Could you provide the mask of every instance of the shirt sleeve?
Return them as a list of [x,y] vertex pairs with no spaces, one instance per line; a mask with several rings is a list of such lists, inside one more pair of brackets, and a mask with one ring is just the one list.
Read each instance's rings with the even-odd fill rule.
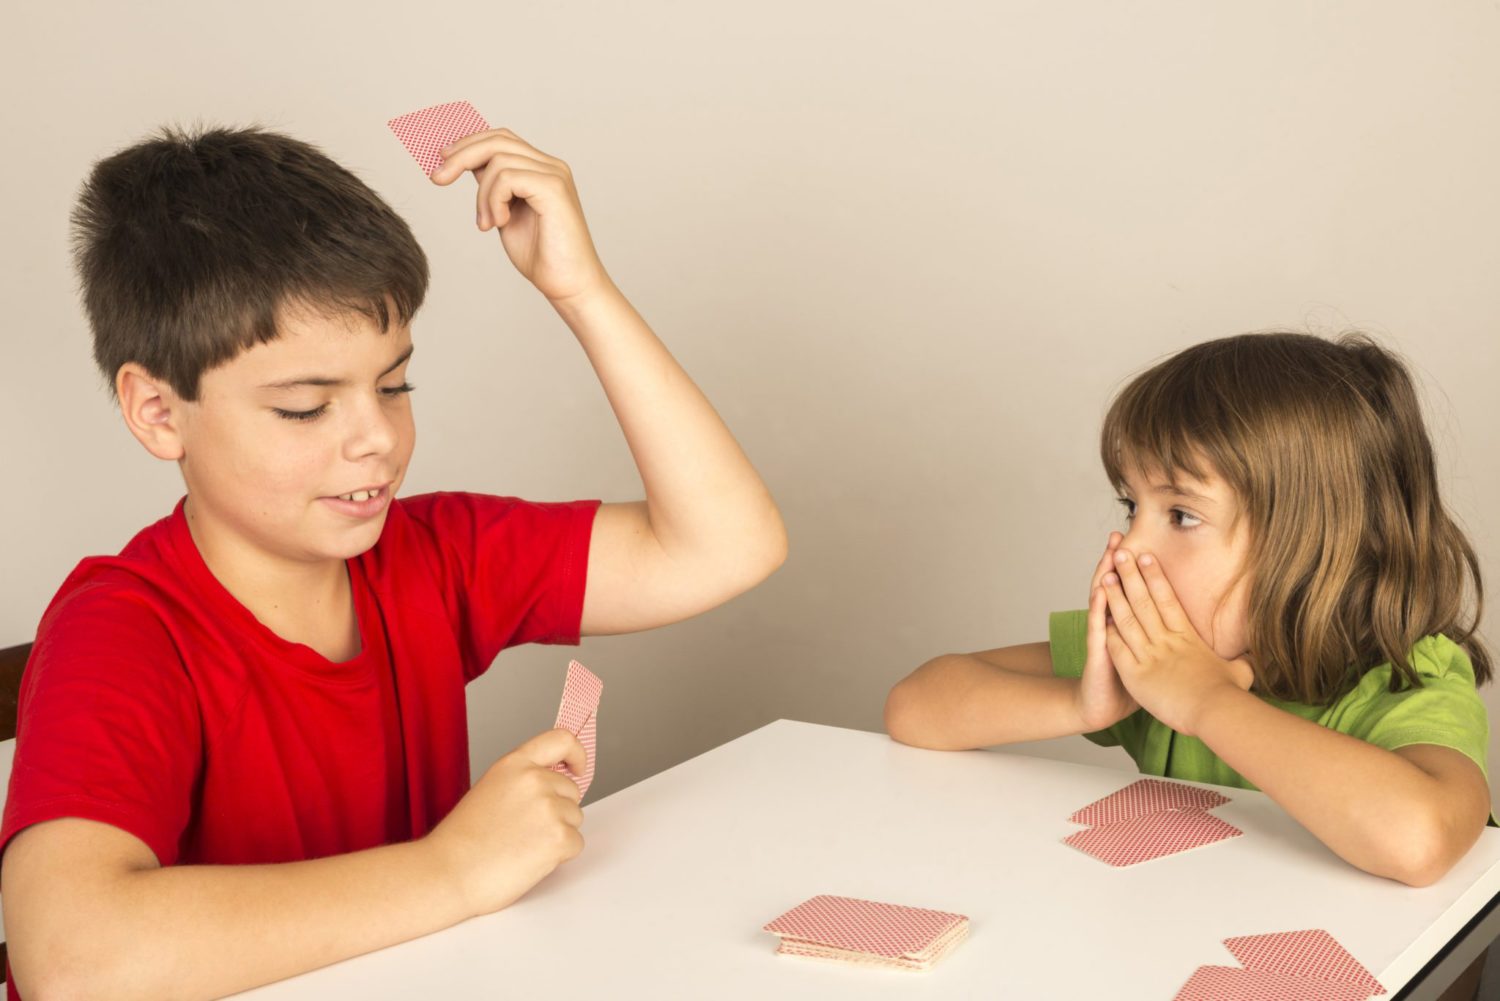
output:
[[163,867],[176,862],[182,835],[189,823],[202,748],[200,714],[195,694],[165,627],[149,607],[106,586],[88,585],[48,609],[24,674],[18,706],[17,745],[0,834],[0,852],[21,829],[48,820],[73,817],[108,823],[143,840]]
[[[1054,676],[1080,679],[1087,654],[1087,610],[1053,612],[1049,619],[1049,643]],[[1152,718],[1142,708],[1138,710],[1106,729],[1084,734],[1087,739],[1100,746],[1122,746],[1138,764]]]
[[425,529],[436,551],[446,600],[455,617],[469,679],[483,672],[503,648],[527,643],[578,644],[592,528],[599,501],[587,500],[562,503],[534,503],[515,498],[463,493],[435,493],[404,501],[407,513]]
[[1430,744],[1454,749],[1472,759],[1488,777],[1487,756],[1489,733],[1487,710],[1477,691],[1472,665],[1464,651],[1445,637],[1432,635],[1413,646],[1409,661],[1423,684],[1394,694],[1388,690],[1389,671],[1374,672],[1361,683],[1371,685],[1370,698],[1347,724],[1346,733],[1389,751],[1416,744]]

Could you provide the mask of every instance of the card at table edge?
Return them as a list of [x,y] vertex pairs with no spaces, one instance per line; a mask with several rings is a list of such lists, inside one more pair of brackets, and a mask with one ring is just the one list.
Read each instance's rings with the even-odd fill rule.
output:
[[441,150],[456,141],[489,128],[488,122],[468,100],[459,100],[437,104],[393,117],[386,122],[388,126],[425,174],[430,176],[442,163]]
[[[1102,823],[1113,823],[1138,817],[1171,810],[1194,809],[1209,810],[1230,802],[1230,798],[1214,790],[1154,777],[1143,777],[1087,804],[1069,816],[1068,820],[1073,823],[1095,826]],[[1143,786],[1155,791],[1176,790],[1192,794],[1192,799],[1202,802],[1188,802],[1175,806],[1158,806],[1105,820],[1089,819],[1089,811],[1100,811],[1104,805],[1112,800],[1127,798],[1129,791]]]
[[[1243,831],[1204,809],[1191,808],[1147,814],[1082,829],[1060,839],[1067,845],[1114,868],[1124,868],[1216,844],[1243,835]],[[1129,850],[1138,855],[1143,852],[1138,840],[1154,838],[1181,837],[1181,833],[1140,831],[1122,835],[1119,828],[1153,821],[1160,823],[1187,822],[1207,827],[1214,836],[1202,837],[1194,843],[1125,861],[1115,861],[1105,855],[1115,857],[1124,854],[1126,850],[1107,845],[1099,845],[1092,843],[1102,836],[1133,837],[1137,839]]]
[[[1368,1001],[1369,995],[1356,986],[1347,983],[1296,977],[1279,971],[1219,965],[1204,965],[1196,968],[1173,997],[1171,1001],[1277,1001],[1295,999],[1299,1001]],[[1229,994],[1222,993],[1226,986],[1222,981],[1227,978],[1231,981],[1251,981],[1250,987],[1264,987],[1270,981],[1271,990]]]
[[[1230,937],[1222,942],[1244,969],[1255,969],[1281,973],[1303,979],[1343,984],[1366,990],[1368,994],[1379,996],[1389,993],[1371,971],[1360,962],[1347,948],[1325,929],[1313,928]],[[1279,955],[1269,962],[1263,961],[1253,950],[1246,947],[1265,940],[1286,940],[1296,936],[1322,936],[1338,953],[1339,966],[1352,967],[1348,976],[1342,977],[1312,972],[1299,972],[1285,964],[1284,956]],[[1327,945],[1311,946],[1313,949],[1326,949]],[[1302,946],[1302,952],[1310,947]]]

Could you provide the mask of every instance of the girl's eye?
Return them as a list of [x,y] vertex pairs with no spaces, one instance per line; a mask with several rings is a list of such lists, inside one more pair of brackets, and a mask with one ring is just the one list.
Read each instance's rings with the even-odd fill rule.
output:
[[1125,508],[1127,521],[1133,520],[1136,510],[1136,506],[1134,501],[1128,498],[1121,497],[1117,499],[1121,505]]
[[404,382],[398,386],[381,388],[380,391],[383,395],[389,398],[395,398],[405,394],[411,393],[416,387],[408,382]]
[[288,420],[300,422],[306,422],[314,420],[322,415],[327,410],[327,403],[314,409],[306,411],[291,411],[278,408],[272,408],[274,413],[279,417]]
[[1174,525],[1179,528],[1188,529],[1196,527],[1202,524],[1201,519],[1194,515],[1181,509],[1173,508],[1170,513]]

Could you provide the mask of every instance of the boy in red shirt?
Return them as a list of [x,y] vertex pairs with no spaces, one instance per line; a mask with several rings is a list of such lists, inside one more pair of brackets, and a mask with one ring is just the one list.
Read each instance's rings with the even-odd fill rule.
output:
[[785,559],[786,535],[774,501],[718,415],[614,285],[594,251],[568,166],[501,128],[454,143],[432,181],[445,186],[471,172],[479,183],[477,227],[496,230],[512,263],[553,305],[588,355],[622,428],[646,488],[644,502],[543,504],[466,493],[397,498],[413,449],[410,323],[426,294],[427,261],[405,224],[361,181],[307,144],[260,130],[163,133],[96,164],[74,216],[76,253],[99,364],[112,381],[128,429],[154,457],[178,463],[188,492],[171,515],[141,532],[118,556],[84,560],[46,610],[22,686],[17,754],[0,837],[12,995],[141,997],[225,995],[420,935],[505,906],[582,848],[577,786],[552,765],[583,771],[583,747],[565,730],[543,732],[504,757],[469,788],[464,689],[506,646],[648,629],[706,611],[764,579]]

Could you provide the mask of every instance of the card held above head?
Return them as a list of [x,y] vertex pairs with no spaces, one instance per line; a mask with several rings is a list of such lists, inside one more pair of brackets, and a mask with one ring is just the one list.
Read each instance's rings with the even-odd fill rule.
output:
[[479,132],[489,129],[488,123],[468,101],[457,101],[421,109],[389,120],[388,125],[425,173],[429,176],[444,162],[440,151],[456,141]]

